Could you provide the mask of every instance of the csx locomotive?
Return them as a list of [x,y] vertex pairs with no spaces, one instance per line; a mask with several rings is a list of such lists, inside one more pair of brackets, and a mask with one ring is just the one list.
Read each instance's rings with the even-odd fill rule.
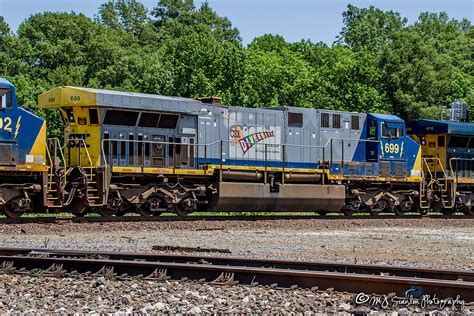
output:
[[[375,215],[385,211],[395,213],[439,211],[447,214],[459,211],[472,215],[473,185],[472,151],[474,124],[430,121],[411,121],[408,130],[414,138],[409,137],[403,120],[394,115],[347,112],[290,107],[256,109],[221,105],[218,97],[195,99],[74,87],[58,87],[39,96],[39,107],[58,110],[64,122],[64,142],[54,139],[46,140],[44,120],[18,107],[13,86],[3,79],[0,83],[1,104],[0,147],[0,206],[8,217],[16,217],[28,211],[68,211],[80,217],[92,210],[104,216],[122,215],[128,212],[137,212],[144,216],[156,216],[168,211],[183,216],[195,211],[310,211],[322,214],[340,211],[349,216],[355,212],[368,212]],[[440,128],[442,124],[458,124],[464,128],[461,136],[458,129]],[[460,150],[461,141],[454,137],[464,137],[464,149]]]

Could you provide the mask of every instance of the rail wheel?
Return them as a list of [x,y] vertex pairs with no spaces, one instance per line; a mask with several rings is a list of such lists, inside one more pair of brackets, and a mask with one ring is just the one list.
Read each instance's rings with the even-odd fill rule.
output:
[[141,204],[140,205],[137,210],[140,215],[143,216],[148,217],[161,215],[166,207],[166,203],[161,197],[157,196],[150,196]]
[[354,211],[353,209],[342,209],[341,211],[345,216],[350,217],[353,215]]
[[96,210],[101,216],[106,217],[110,217],[116,214],[122,207],[122,200],[119,195],[115,192],[110,195],[110,196],[107,201],[107,205],[106,206],[98,207]]
[[85,209],[81,211],[77,211],[75,210],[70,212],[75,216],[78,217],[84,217],[87,213],[87,209]]
[[474,207],[472,206],[465,206],[462,211],[465,215],[469,216],[473,216],[474,214]]
[[138,213],[138,208],[137,206],[132,204],[133,205],[125,205],[123,203],[119,210],[115,213],[115,216],[123,216],[127,213]]
[[423,215],[423,216],[428,214],[429,213],[429,209],[423,208],[421,208],[417,211],[421,214],[419,215]]
[[375,203],[375,205],[368,210],[371,215],[373,216],[377,216],[385,210],[387,210],[389,207],[389,203],[388,201],[384,199],[381,199]]
[[18,218],[22,216],[26,211],[27,207],[23,201],[23,199],[19,197],[18,197],[11,200],[7,203],[3,205],[2,209],[7,218]]
[[442,208],[440,212],[444,215],[448,216],[452,215],[456,213],[456,209],[452,208]]
[[400,201],[400,204],[394,207],[394,211],[397,216],[403,216],[413,208],[413,203],[408,199]]
[[188,215],[193,212],[191,211],[193,210],[187,209],[185,208],[178,204],[179,205],[176,205],[175,211],[178,216],[182,216],[183,217]]
[[326,216],[328,213],[328,211],[318,211],[314,212],[321,216]]
[[97,211],[101,216],[106,217],[110,217],[116,214],[117,210],[112,208],[110,208],[106,206],[102,207],[99,207],[97,210]]

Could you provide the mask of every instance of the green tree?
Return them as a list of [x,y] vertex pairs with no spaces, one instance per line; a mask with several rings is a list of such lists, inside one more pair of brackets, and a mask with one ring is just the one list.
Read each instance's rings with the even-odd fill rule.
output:
[[394,34],[402,29],[407,22],[407,18],[401,18],[400,14],[392,11],[383,11],[372,6],[368,8],[359,8],[353,5],[349,4],[346,11],[343,12],[343,28],[339,35],[337,42],[340,44],[345,44],[356,50],[364,48],[375,49],[380,46],[384,46],[388,42],[392,40]]
[[393,104],[395,113],[407,119],[412,119],[421,117],[432,118],[440,118],[441,105],[446,105],[458,98],[464,99],[467,103],[472,104],[472,91],[474,84],[474,79],[472,69],[472,51],[468,49],[473,47],[472,27],[453,21],[449,21],[445,13],[433,14],[423,13],[415,24],[402,30],[395,35],[393,40],[384,50],[380,63],[384,73],[381,81],[387,94],[389,101]]
[[217,40],[224,41],[231,41],[240,42],[239,31],[233,27],[230,21],[225,17],[221,17],[205,2],[197,9],[192,0],[160,0],[157,6],[153,9],[152,14],[155,18],[154,23],[158,31],[160,38],[172,39],[188,35],[193,32],[210,32]]

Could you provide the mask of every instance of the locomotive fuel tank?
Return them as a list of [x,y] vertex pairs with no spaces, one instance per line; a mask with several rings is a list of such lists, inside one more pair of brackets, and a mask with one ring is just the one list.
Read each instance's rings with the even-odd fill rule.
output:
[[343,207],[345,200],[345,185],[325,185],[303,184],[277,184],[273,186],[267,183],[247,183],[221,182],[217,184],[217,195],[211,202],[210,209],[214,211],[306,211],[310,210],[331,212],[338,211]]

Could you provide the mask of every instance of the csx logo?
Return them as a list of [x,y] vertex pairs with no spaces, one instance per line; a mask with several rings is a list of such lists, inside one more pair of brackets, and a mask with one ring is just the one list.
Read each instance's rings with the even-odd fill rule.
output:
[[80,101],[80,96],[71,96],[70,99],[71,101],[75,102]]

